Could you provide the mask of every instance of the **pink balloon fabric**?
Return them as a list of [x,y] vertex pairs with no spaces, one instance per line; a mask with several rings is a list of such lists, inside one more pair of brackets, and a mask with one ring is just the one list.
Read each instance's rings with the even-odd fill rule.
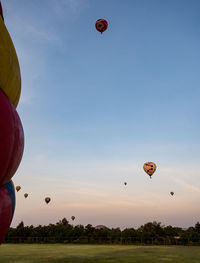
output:
[[1,186],[9,182],[15,173],[21,161],[23,153],[24,147],[24,134],[22,124],[18,114],[16,110],[8,98],[0,88],[0,128],[1,126],[0,133],[0,186]]

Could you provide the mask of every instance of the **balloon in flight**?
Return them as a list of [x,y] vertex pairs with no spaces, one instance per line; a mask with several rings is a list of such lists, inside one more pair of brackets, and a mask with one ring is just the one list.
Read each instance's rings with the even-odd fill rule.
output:
[[124,185],[127,185],[127,182],[124,182]]
[[20,186],[16,186],[16,190],[17,192],[22,188]]
[[98,19],[95,24],[96,30],[100,32],[102,34],[105,30],[106,32],[106,30],[108,27],[108,22],[104,19]]
[[156,168],[157,168],[155,163],[151,162],[146,162],[143,166],[144,171],[150,176],[151,179],[151,177],[156,170]]
[[28,197],[28,193],[25,193],[24,196],[26,199]]
[[174,192],[170,192],[170,193],[173,197],[174,193]]
[[46,197],[45,200],[46,203],[48,204],[51,200],[51,198],[50,197]]
[[74,221],[75,220],[75,216],[73,216],[70,218]]

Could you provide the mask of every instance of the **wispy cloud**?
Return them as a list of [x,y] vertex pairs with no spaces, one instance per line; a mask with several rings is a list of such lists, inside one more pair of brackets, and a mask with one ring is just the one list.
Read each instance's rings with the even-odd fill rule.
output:
[[53,9],[57,16],[61,18],[62,19],[67,15],[72,12],[74,19],[74,15],[77,16],[80,14],[81,10],[85,9],[83,8],[88,8],[89,4],[89,1],[87,0],[61,0],[59,1],[55,0],[51,0],[52,9]]
[[26,24],[24,25],[23,26],[23,33],[26,38],[27,36],[27,39],[31,39],[30,38],[35,40],[35,42],[39,42],[43,41],[51,43],[51,44],[61,46],[61,40],[56,33],[51,31],[47,28],[43,29],[36,27],[36,25],[30,24]]
[[185,188],[191,190],[192,192],[194,191],[200,193],[200,187],[198,187],[194,185],[192,185],[192,184],[178,178],[170,176],[171,180],[181,185]]

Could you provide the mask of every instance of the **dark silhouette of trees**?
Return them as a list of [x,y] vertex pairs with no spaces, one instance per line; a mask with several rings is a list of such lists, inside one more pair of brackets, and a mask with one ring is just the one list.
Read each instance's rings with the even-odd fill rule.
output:
[[127,228],[123,230],[119,228],[114,228],[110,229],[104,226],[93,227],[91,224],[85,226],[81,225],[72,226],[66,218],[64,218],[55,224],[50,224],[46,226],[25,226],[23,222],[20,222],[16,228],[10,228],[4,242],[21,243],[62,243],[105,244],[141,244],[164,245],[200,245],[200,224],[198,221],[194,227],[190,227],[184,231],[182,228],[169,226],[164,226],[159,222],[149,222],[141,226],[137,229],[131,228]]

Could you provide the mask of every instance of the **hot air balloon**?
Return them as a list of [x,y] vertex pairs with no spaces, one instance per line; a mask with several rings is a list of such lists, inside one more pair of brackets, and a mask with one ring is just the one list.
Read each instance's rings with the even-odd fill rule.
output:
[[0,244],[1,244],[11,223],[15,207],[15,188],[11,179],[15,173],[21,161],[24,145],[24,136],[22,124],[18,114],[15,108],[17,107],[19,101],[21,90],[21,77],[19,64],[16,52],[11,38],[4,23],[3,12],[0,0],[0,65],[0,137],[0,187]]
[[45,201],[47,204],[51,201],[50,197],[46,197],[45,200]]
[[9,181],[8,183],[0,187],[0,244],[2,243],[10,225],[14,214],[15,206],[15,192],[14,185],[12,181]]
[[124,185],[127,185],[127,182],[124,182]]
[[170,193],[173,197],[174,193],[174,192],[170,192]]
[[98,19],[95,24],[95,26],[97,30],[98,31],[102,34],[107,28],[108,26],[108,22],[104,19]]
[[25,193],[24,196],[26,199],[28,197],[28,193]]
[[16,190],[17,192],[22,188],[20,186],[16,186]]
[[74,221],[75,220],[75,216],[73,216],[70,218]]
[[156,168],[157,168],[155,163],[151,162],[146,162],[143,166],[144,171],[150,176],[151,179],[151,177],[156,170]]

